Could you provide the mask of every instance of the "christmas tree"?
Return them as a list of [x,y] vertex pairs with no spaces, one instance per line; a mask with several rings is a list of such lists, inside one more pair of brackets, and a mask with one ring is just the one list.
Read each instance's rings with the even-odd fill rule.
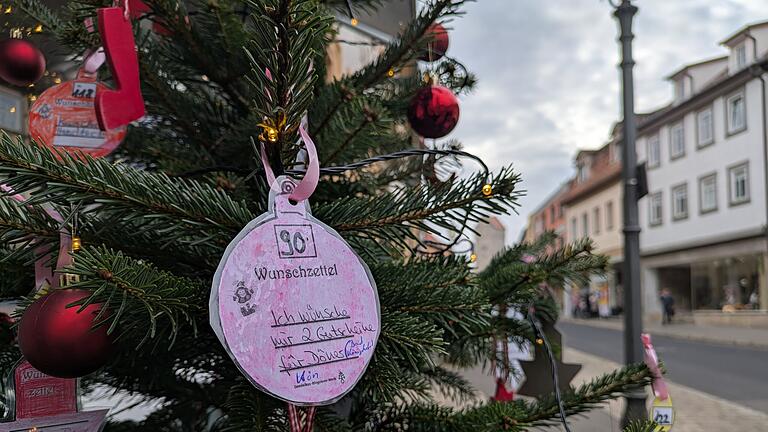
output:
[[[382,327],[372,360],[355,388],[336,404],[318,407],[313,430],[522,430],[559,421],[561,406],[554,396],[535,401],[491,402],[456,410],[436,403],[438,394],[460,402],[470,400],[474,390],[457,369],[490,362],[505,363],[497,354],[493,340],[535,341],[535,320],[556,320],[556,308],[541,286],[590,276],[605,267],[605,259],[592,253],[588,240],[547,253],[554,236],[505,250],[480,276],[473,273],[469,259],[449,253],[454,242],[490,215],[508,213],[516,209],[521,179],[511,167],[458,178],[439,172],[463,154],[456,143],[430,149],[419,145],[407,123],[410,100],[427,86],[421,73],[411,71],[421,55],[433,60],[431,26],[459,16],[465,0],[432,0],[376,60],[354,74],[326,80],[326,51],[334,36],[334,13],[346,12],[346,3],[338,0],[213,0],[207,1],[147,0],[130,3],[146,115],[131,126],[123,143],[110,157],[98,159],[3,135],[0,141],[0,175],[8,193],[0,201],[3,279],[0,291],[5,298],[24,298],[18,317],[39,294],[30,294],[36,261],[53,267],[64,230],[83,240],[70,265],[56,270],[72,276],[63,285],[88,291],[78,305],[100,305],[94,324],[111,335],[113,353],[105,365],[81,380],[86,392],[103,385],[148,400],[161,400],[156,411],[140,422],[112,422],[107,431],[289,430],[288,404],[254,387],[237,367],[208,322],[211,283],[224,251],[238,232],[267,209],[269,190],[260,148],[271,171],[301,178],[307,167],[300,132],[306,130],[317,146],[321,178],[310,203],[314,217],[336,230],[369,267],[378,290]],[[83,24],[109,3],[96,0],[72,1],[55,13],[37,0],[18,0],[15,6],[75,56],[102,45],[100,33]],[[649,383],[650,375],[645,365],[630,366],[561,395],[565,413],[581,413],[602,401]],[[456,93],[470,91],[476,80],[456,60],[446,58],[431,66],[430,85]],[[17,343],[6,337],[0,356],[4,375],[21,356]],[[518,320],[497,313],[499,306],[536,315]],[[355,10],[375,11],[380,1],[354,1]],[[109,68],[102,68],[100,79],[115,85]],[[443,241],[424,241],[426,233]]]

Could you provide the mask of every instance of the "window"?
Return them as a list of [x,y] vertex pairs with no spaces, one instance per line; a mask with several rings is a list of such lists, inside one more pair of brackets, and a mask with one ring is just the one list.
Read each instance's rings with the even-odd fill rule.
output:
[[746,129],[746,110],[744,93],[742,91],[727,98],[726,102],[727,110],[727,130],[728,134],[734,134]]
[[699,189],[700,209],[700,213],[706,213],[718,210],[717,209],[717,186],[716,173],[715,173],[699,178]]
[[673,220],[680,220],[688,217],[688,201],[687,184],[683,184],[672,187],[671,191],[672,203],[672,216]]
[[552,223],[554,224],[556,217],[556,209],[554,205],[550,207],[550,223]]
[[745,44],[742,44],[735,48],[736,69],[741,69],[745,67],[747,63],[747,52]]
[[571,234],[572,238],[571,239],[572,241],[576,239],[578,235],[577,233],[578,231],[578,225],[577,218],[573,217],[571,220]]
[[588,237],[589,233],[589,229],[588,216],[586,212],[582,214],[582,237]]
[[702,147],[714,143],[713,112],[711,107],[697,113],[697,146]]
[[685,88],[685,84],[683,79],[681,79],[675,82],[675,99],[679,101],[680,100],[684,99],[686,95]]
[[729,168],[729,202],[731,205],[735,205],[749,202],[750,199],[748,163],[746,163]]
[[613,203],[614,202],[610,201],[606,204],[606,230],[612,230],[614,227],[614,214]]
[[596,235],[600,233],[600,228],[601,224],[600,217],[600,208],[596,206],[593,210],[593,233]]
[[681,157],[685,154],[685,149],[684,126],[682,121],[681,121],[671,126],[670,131],[670,158],[675,159]]
[[652,226],[660,225],[662,222],[662,192],[657,192],[650,195],[648,200],[649,204],[649,225]]
[[649,168],[651,168],[659,166],[661,157],[660,152],[661,152],[659,134],[651,135],[647,140],[647,164]]
[[589,167],[587,166],[583,163],[580,163],[577,168],[578,173],[577,171],[578,182],[583,182],[587,180],[589,175]]

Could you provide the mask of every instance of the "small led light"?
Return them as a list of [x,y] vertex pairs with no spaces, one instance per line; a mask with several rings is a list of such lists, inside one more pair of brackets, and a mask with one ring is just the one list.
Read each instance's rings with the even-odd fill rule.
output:
[[10,107],[9,112],[11,113],[15,113],[16,111],[16,107]]
[[53,83],[60,84],[62,82],[61,78],[57,77],[53,80],[55,82]]
[[5,14],[11,14],[13,10],[11,5],[10,7],[10,5],[6,7],[4,11]]
[[72,239],[72,251],[76,251],[80,250],[82,246],[80,237],[76,236],[73,236]]
[[206,75],[202,75],[201,78],[203,81],[208,82],[209,82],[209,77]]
[[486,184],[482,187],[482,191],[483,195],[487,197],[492,195],[493,191],[492,185],[490,184]]
[[42,24],[38,24],[34,27],[33,32],[35,33],[39,33],[43,32],[43,28]]
[[544,343],[543,340],[544,339],[538,338],[537,337],[536,342],[538,345],[542,345]]
[[356,18],[352,18],[351,21],[350,20],[352,26],[357,26],[359,24],[359,20]]
[[37,96],[35,95],[30,95],[29,98],[30,101],[33,102],[37,100]]
[[475,254],[471,254],[470,257],[470,262],[476,262],[477,258],[477,255]]
[[395,72],[394,69],[389,69],[387,73],[388,77],[390,77],[390,78],[395,76]]

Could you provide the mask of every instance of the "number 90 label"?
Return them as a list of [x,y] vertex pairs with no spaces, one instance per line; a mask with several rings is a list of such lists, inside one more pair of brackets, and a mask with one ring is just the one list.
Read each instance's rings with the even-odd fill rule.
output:
[[313,233],[311,224],[276,224],[274,226],[276,237],[278,254],[280,258],[286,258],[290,259],[297,258],[315,258],[317,255]]

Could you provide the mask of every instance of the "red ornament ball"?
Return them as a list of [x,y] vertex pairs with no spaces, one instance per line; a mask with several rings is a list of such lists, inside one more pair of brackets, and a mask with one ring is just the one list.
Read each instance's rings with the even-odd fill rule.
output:
[[89,296],[91,291],[79,289],[57,289],[41,297],[31,304],[23,314],[18,327],[18,341],[22,354],[31,365],[43,373],[60,378],[72,378],[84,376],[97,370],[108,361],[112,351],[112,338],[108,335],[106,325],[93,330],[94,320],[102,305],[93,303],[79,313],[80,306],[66,307],[67,305]]
[[426,30],[425,35],[430,40],[425,51],[420,57],[420,60],[430,62],[436,61],[443,57],[447,51],[449,46],[449,38],[447,30],[440,23],[434,23]]
[[9,39],[4,41],[0,42],[0,78],[16,86],[26,86],[39,80],[44,74],[46,66],[46,61],[44,56],[40,50],[29,41],[18,39]]
[[411,102],[407,114],[408,119],[414,131],[426,138],[440,138],[446,135],[452,131],[458,122],[459,116],[459,105],[456,96],[448,89],[444,87],[435,86],[431,86],[419,90]]

